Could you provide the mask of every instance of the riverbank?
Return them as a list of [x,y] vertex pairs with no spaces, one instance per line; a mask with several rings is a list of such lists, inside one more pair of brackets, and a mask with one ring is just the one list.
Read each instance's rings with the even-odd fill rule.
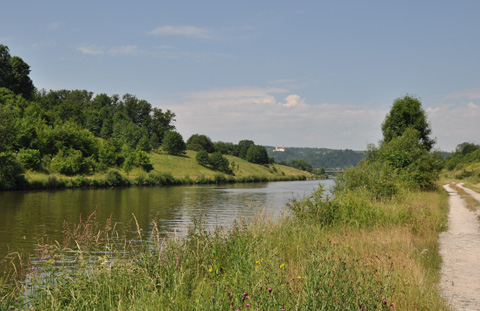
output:
[[[260,214],[250,223],[239,221],[231,229],[209,228],[198,218],[185,237],[173,235],[163,240],[156,227],[148,234],[137,228],[137,237],[125,241],[114,237],[120,237],[112,223],[100,224],[93,217],[65,233],[65,244],[44,244],[39,247],[41,258],[31,266],[29,277],[30,284],[19,282],[8,290],[4,286],[0,307],[44,309],[109,310],[157,310],[161,305],[164,310],[283,310],[318,310],[375,309],[408,310],[449,310],[437,289],[441,259],[438,253],[438,232],[444,229],[447,211],[446,194],[440,191],[422,192],[407,191],[387,202],[372,201],[360,191],[343,196],[341,205],[326,198],[321,188],[304,201],[303,209],[297,209],[291,217],[284,216],[274,221],[268,215]],[[21,279],[22,267],[18,265],[8,279]],[[320,222],[317,215],[329,212],[329,223]],[[74,261],[76,269],[69,268]]]
[[195,159],[196,151],[187,151],[186,156],[177,156],[155,153],[150,154],[153,170],[147,173],[140,168],[135,168],[128,172],[118,169],[111,169],[105,172],[100,172],[89,175],[66,176],[55,173],[42,173],[30,171],[25,174],[25,181],[17,190],[48,189],[117,187],[124,186],[156,186],[179,185],[208,184],[243,183],[277,181],[290,181],[325,178],[325,176],[319,176],[287,166],[277,164],[261,165],[254,164],[239,158],[231,156],[226,156],[232,165],[233,174],[227,174],[199,165]]

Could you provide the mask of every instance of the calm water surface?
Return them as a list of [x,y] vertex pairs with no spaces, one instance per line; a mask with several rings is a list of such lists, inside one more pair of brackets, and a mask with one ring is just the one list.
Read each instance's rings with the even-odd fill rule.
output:
[[47,234],[50,240],[63,240],[64,223],[72,225],[78,224],[80,218],[84,219],[97,209],[97,220],[103,224],[110,216],[114,222],[121,224],[131,223],[134,213],[142,229],[149,230],[152,220],[157,221],[160,230],[166,233],[184,230],[191,222],[194,217],[203,216],[208,225],[230,225],[235,219],[252,217],[256,211],[264,209],[275,216],[285,210],[286,203],[293,198],[300,198],[311,193],[321,182],[329,191],[333,186],[333,180],[281,182],[208,186],[147,187],[135,187],[115,189],[74,189],[50,191],[30,191],[0,192],[0,258],[4,258],[8,252],[20,250],[32,252],[38,237],[43,234]]

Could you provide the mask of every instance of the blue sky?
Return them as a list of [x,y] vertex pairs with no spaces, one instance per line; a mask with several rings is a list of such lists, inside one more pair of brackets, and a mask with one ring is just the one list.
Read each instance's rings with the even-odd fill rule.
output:
[[7,45],[12,55],[21,56],[31,67],[31,77],[37,89],[85,89],[96,93],[117,94],[133,94],[157,107],[176,112],[176,128],[186,139],[193,133],[205,134],[215,141],[237,142],[242,139],[253,139],[257,144],[363,150],[370,143],[377,143],[381,138],[381,124],[395,99],[410,93],[420,98],[430,121],[438,149],[452,151],[461,142],[480,143],[480,1],[182,1],[46,1],[5,1],[0,12],[0,43]]

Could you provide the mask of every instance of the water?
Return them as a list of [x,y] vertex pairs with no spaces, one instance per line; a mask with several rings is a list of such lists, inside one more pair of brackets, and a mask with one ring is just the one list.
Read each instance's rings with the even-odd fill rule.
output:
[[76,225],[81,218],[85,219],[97,209],[97,220],[102,224],[111,216],[114,223],[122,224],[131,223],[134,214],[141,228],[148,231],[153,220],[157,221],[159,229],[165,233],[182,230],[192,223],[193,218],[202,216],[208,225],[230,225],[235,219],[252,217],[256,211],[265,209],[266,212],[278,216],[285,208],[287,202],[293,198],[300,198],[311,193],[321,182],[329,191],[333,186],[333,180],[324,180],[320,181],[306,181],[240,184],[209,186],[147,187],[136,187],[112,189],[73,189],[49,191],[30,191],[0,192],[0,258],[4,258],[9,252],[20,250],[29,253],[33,252],[37,238],[47,233],[50,241],[63,241],[64,224]]

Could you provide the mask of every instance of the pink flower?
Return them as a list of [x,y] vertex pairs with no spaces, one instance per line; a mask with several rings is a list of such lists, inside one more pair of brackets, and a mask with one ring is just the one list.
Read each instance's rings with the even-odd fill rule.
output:
[[250,307],[250,304],[248,303],[247,302],[246,307]]

